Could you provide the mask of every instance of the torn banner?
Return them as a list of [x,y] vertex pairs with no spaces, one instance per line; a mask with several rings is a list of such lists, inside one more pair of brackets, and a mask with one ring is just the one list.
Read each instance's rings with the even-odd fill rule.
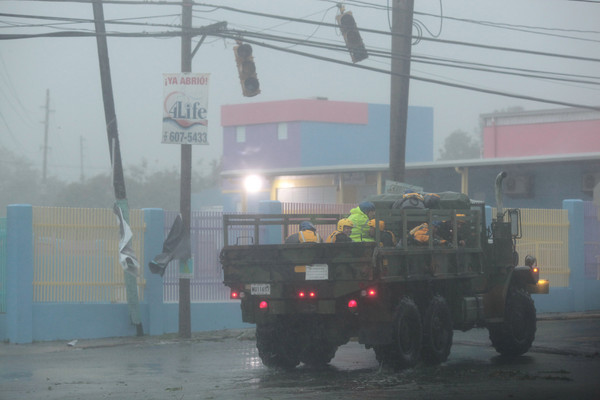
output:
[[180,213],[176,218],[163,244],[162,253],[154,257],[154,258],[148,265],[151,272],[163,276],[167,266],[173,259],[188,260],[191,256],[191,251],[189,231],[184,233],[183,226],[183,221]]
[[122,209],[115,203],[113,207],[113,211],[116,215],[119,223],[120,238],[119,243],[119,260],[124,270],[125,271],[137,277],[139,272],[139,263],[132,248],[131,244],[133,236],[131,229],[128,223],[124,218]]

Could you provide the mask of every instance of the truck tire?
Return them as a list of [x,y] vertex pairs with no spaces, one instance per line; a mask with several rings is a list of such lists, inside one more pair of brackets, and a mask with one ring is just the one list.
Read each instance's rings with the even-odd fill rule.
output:
[[304,364],[314,367],[321,367],[327,365],[335,355],[338,348],[338,346],[329,343],[324,341],[320,343],[313,342],[309,344],[302,352],[300,359]]
[[299,356],[299,346],[298,342],[290,332],[289,325],[282,321],[276,323],[264,324],[257,324],[256,331],[256,344],[260,358],[265,366],[287,369],[293,369],[300,363]]
[[502,355],[509,356],[518,356],[527,352],[530,348],[535,337],[536,327],[536,310],[532,299],[529,293],[522,289],[509,289],[506,302],[504,322],[488,326],[489,333],[489,337],[495,350]]
[[439,364],[447,360],[451,349],[453,337],[453,332],[452,321],[449,307],[444,297],[438,295],[433,297],[429,303],[423,316],[423,337],[422,358],[425,363],[432,365]]
[[401,369],[410,368],[414,366],[419,362],[422,343],[422,330],[421,319],[418,308],[412,298],[408,297],[404,297],[400,302],[396,309],[394,321],[393,335],[394,343],[387,345],[378,345],[374,346],[377,360],[384,366],[390,366],[396,369]]

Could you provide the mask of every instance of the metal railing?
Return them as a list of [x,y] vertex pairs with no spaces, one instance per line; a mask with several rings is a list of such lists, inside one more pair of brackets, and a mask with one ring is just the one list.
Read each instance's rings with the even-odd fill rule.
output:
[[[56,208],[49,207],[33,207],[33,237],[34,257],[33,302],[91,303],[127,303],[123,269],[118,259],[119,227],[117,218],[111,209]],[[133,234],[133,248],[142,267],[144,264],[142,246],[144,236],[143,215],[141,210],[130,210],[130,224]],[[145,283],[141,275],[138,279],[139,300],[143,300],[143,287]]]

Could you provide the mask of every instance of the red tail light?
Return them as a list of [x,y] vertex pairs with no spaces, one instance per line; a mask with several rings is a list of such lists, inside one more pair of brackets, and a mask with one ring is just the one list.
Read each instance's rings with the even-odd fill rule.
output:
[[317,298],[317,292],[315,291],[304,291],[302,290],[297,292],[297,297],[301,299],[309,298],[312,299]]
[[348,308],[352,309],[353,308],[357,308],[358,304],[356,300],[352,299],[350,300],[349,300],[348,304]]
[[377,295],[377,290],[374,288],[369,288],[361,291],[361,296],[366,297],[376,297]]
[[262,309],[266,309],[268,308],[268,304],[266,300],[265,302],[264,300],[259,303],[259,308]]
[[230,299],[238,299],[240,296],[239,292],[235,291],[231,291],[230,294]]

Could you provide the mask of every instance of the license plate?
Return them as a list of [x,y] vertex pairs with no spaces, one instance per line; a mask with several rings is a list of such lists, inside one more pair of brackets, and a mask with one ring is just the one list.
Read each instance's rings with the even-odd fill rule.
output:
[[270,295],[270,284],[251,284],[251,295]]

